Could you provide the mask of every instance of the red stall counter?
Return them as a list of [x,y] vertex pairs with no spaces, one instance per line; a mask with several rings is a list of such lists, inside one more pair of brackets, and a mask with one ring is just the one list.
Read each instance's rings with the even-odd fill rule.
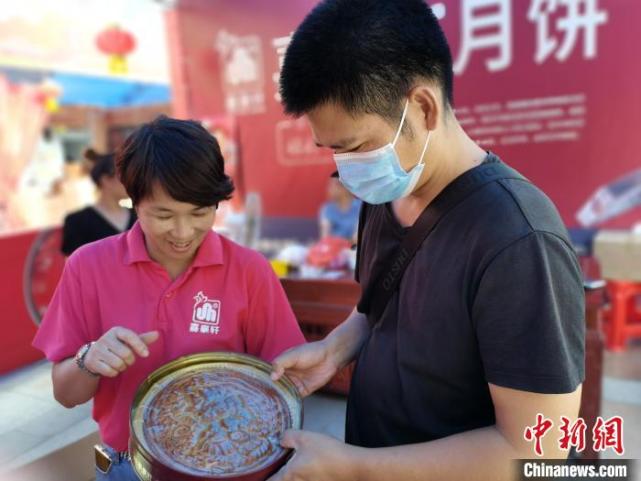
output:
[[0,374],[8,372],[43,358],[43,354],[31,346],[31,342],[36,332],[38,324],[55,289],[64,265],[64,257],[59,250],[61,233],[59,227],[42,230],[28,231],[0,236],[0,262],[3,274],[2,286],[0,290],[0,323],[4,332],[0,339]]

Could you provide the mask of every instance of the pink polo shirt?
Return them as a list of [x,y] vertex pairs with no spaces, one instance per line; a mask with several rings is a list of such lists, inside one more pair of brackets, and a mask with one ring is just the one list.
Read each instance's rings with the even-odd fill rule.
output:
[[43,351],[51,362],[59,362],[74,355],[83,344],[96,340],[112,327],[121,326],[139,333],[155,330],[160,332],[160,339],[149,346],[150,355],[146,358],[137,358],[134,365],[115,378],[101,378],[94,400],[93,417],[99,423],[102,441],[119,451],[127,450],[129,431],[129,411],[136,389],[152,370],[181,356],[206,351],[228,351],[248,353],[268,361],[290,347],[303,343],[304,339],[279,281],[264,257],[212,232],[206,236],[191,266],[179,277],[172,282],[164,269],[148,257],[141,226],[137,222],[128,233],[107,238],[80,248],[68,259],[61,279],[33,343],[35,347]]

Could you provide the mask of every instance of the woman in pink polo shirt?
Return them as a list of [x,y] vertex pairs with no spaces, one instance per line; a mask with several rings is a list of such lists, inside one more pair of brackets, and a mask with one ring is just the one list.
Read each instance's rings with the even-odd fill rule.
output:
[[288,348],[303,343],[304,339],[279,282],[268,263],[260,254],[240,246],[212,231],[218,202],[229,199],[233,191],[232,181],[224,172],[224,163],[217,140],[196,122],[171,119],[163,116],[141,127],[127,139],[117,156],[118,174],[132,200],[139,219],[130,231],[83,246],[68,259],[63,275],[33,343],[54,363],[52,374],[55,398],[64,406],[72,407],[94,399],[93,417],[98,422],[105,452],[97,472],[97,480],[137,480],[126,455],[129,434],[128,417],[136,387],[156,368],[181,356],[204,351],[231,351],[248,353],[269,361]]

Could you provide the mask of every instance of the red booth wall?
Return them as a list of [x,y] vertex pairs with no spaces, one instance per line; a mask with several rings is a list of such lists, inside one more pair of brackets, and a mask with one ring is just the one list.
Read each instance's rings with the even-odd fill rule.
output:
[[[433,3],[450,42],[457,73],[455,80],[455,104],[457,115],[471,136],[529,177],[554,200],[569,228],[577,225],[576,213],[597,188],[639,167],[637,129],[641,124],[641,63],[633,46],[641,9],[638,0],[605,0],[569,2],[579,6],[576,12],[561,2],[542,0],[447,0]],[[312,0],[242,0],[182,0],[167,16],[174,89],[174,105],[176,116],[197,118],[223,114],[236,116],[239,128],[240,150],[245,191],[260,190],[265,214],[269,216],[313,217],[324,198],[327,174],[333,170],[330,152],[316,150],[305,123],[284,116],[277,98],[277,77],[288,36],[317,2]],[[638,209],[607,225],[627,226],[640,215]]]

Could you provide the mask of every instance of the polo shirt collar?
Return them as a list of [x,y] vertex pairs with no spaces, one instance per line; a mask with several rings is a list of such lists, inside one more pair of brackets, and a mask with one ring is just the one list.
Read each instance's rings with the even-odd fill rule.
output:
[[[212,265],[223,265],[223,249],[221,240],[219,235],[211,230],[204,239],[197,252],[191,267],[198,267]],[[124,257],[124,263],[128,265],[139,262],[153,262],[147,251],[144,238],[144,234],[138,220],[126,234],[126,249]]]
[[196,254],[196,256],[192,264],[193,267],[199,267],[213,265],[220,265],[224,264],[223,259],[223,248],[220,236],[212,230],[206,236],[200,246]]

